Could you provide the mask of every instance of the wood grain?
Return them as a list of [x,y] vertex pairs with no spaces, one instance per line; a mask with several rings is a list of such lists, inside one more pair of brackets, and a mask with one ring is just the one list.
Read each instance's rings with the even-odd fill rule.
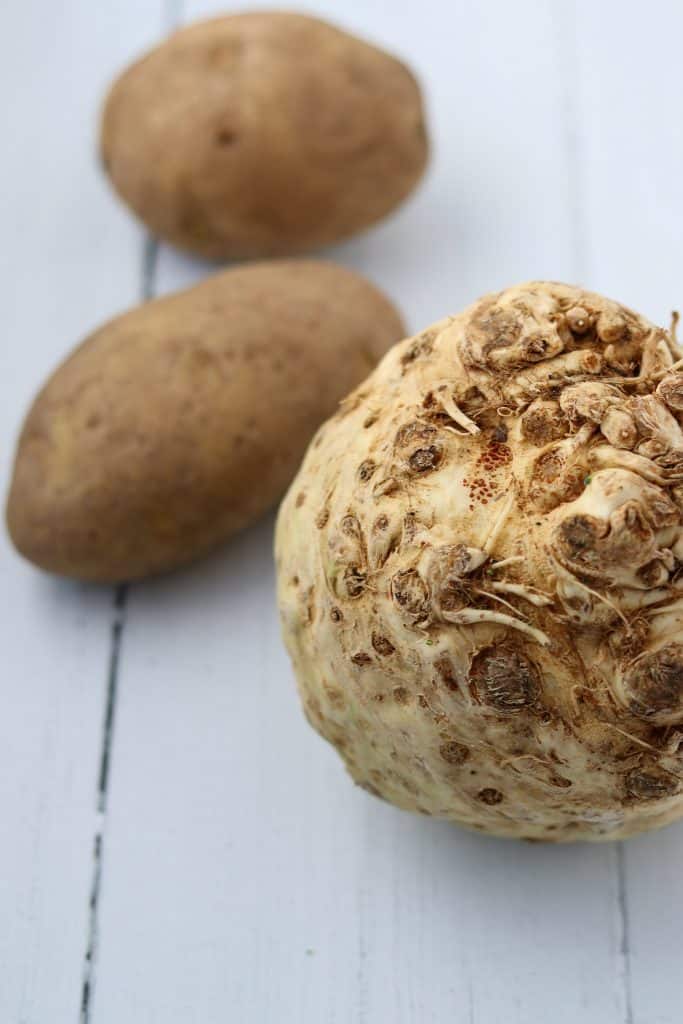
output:
[[[0,44],[0,99],[3,145],[0,166],[0,221],[3,231],[0,265],[3,323],[0,357],[2,449],[0,455],[3,484],[8,478],[13,441],[26,406],[40,382],[76,341],[97,323],[137,297],[140,277],[141,233],[111,201],[94,161],[93,128],[99,97],[113,71],[132,49],[143,45],[158,33],[159,17],[150,3],[142,12],[132,0],[107,8],[66,0],[58,5],[14,4],[4,12]],[[15,557],[3,533],[0,543],[0,577],[3,599],[0,682],[0,812],[3,818],[0,855],[0,1019],[11,1024],[78,1020],[82,996],[95,837],[99,829],[98,788],[104,708],[115,611],[111,592],[48,579]]]

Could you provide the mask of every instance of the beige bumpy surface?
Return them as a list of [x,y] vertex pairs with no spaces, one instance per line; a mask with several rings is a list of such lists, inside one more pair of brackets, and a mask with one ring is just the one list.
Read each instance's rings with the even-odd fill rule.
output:
[[534,282],[492,295],[393,348],[370,377],[319,431],[280,511],[276,543],[282,623],[307,715],[312,725],[338,749],[356,783],[399,806],[504,836],[557,840],[618,838],[665,824],[683,814],[683,574],[683,372],[674,338],[625,307],[595,294],[561,284]]

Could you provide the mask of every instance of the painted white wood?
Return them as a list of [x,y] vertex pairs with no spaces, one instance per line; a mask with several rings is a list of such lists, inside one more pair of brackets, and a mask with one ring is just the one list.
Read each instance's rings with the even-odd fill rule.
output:
[[[95,115],[104,84],[129,52],[153,38],[159,22],[157,4],[122,0],[113,5],[87,4],[74,0],[51,4],[30,0],[3,4],[0,34],[0,227],[0,307],[2,314],[0,353],[0,476],[4,490],[9,474],[13,442],[27,404],[47,372],[93,325],[135,299],[139,286],[140,232],[111,198],[97,171],[93,153]],[[113,613],[111,592],[43,577],[13,553],[3,531],[0,537],[0,654],[0,1020],[9,1024],[77,1022],[86,942],[101,735]]]
[[[667,324],[671,309],[683,307],[683,279],[681,275],[681,244],[683,240],[683,137],[677,125],[680,84],[680,42],[683,19],[680,7],[659,0],[644,7],[609,0],[601,5],[579,0],[578,98],[583,135],[582,161],[586,184],[584,208],[591,243],[587,257],[594,286],[625,300],[657,322]],[[635,1024],[677,1024],[681,1019],[681,983],[678,933],[683,911],[681,860],[683,853],[683,826],[677,825],[661,832],[636,839],[623,845],[623,882],[628,929],[628,965],[632,995],[632,1018]]]
[[[334,752],[305,726],[279,636],[274,606],[270,521],[236,538],[220,556],[174,577],[135,587],[130,595],[123,646],[100,919],[100,941],[93,1018],[99,1024],[276,1021],[280,1024],[420,1024],[431,1021],[619,1024],[628,1020],[628,957],[622,952],[624,921],[615,847],[551,848],[486,840],[445,825],[403,815],[351,787]],[[483,291],[530,277],[581,278],[587,242],[577,216],[580,156],[571,11],[537,0],[512,5],[371,0],[354,5],[323,1],[306,5],[402,53],[420,70],[430,96],[436,155],[426,187],[391,221],[327,254],[366,272],[397,297],[415,329],[461,306]],[[208,268],[162,249],[156,284],[161,292],[196,281]],[[185,18],[217,12],[219,4],[186,0]]]
[[[683,825],[618,846],[557,848],[490,840],[395,811],[352,787],[333,751],[304,724],[279,636],[273,593],[270,518],[234,540],[221,555],[172,577],[133,588],[125,612],[106,814],[97,815],[97,790],[114,612],[112,592],[47,580],[19,561],[0,539],[0,584],[4,598],[0,637],[0,1021],[15,1024],[78,1021],[89,926],[97,928],[89,1024],[261,1024],[417,1024],[452,1021],[480,1024],[679,1024],[678,921],[683,911],[679,866]],[[683,221],[682,145],[675,121],[682,11],[665,0],[647,6],[606,2],[391,0],[311,0],[304,6],[396,51],[418,69],[428,93],[435,149],[431,172],[421,191],[387,223],[324,254],[364,271],[398,299],[413,329],[460,307],[483,291],[533,276],[580,280],[664,321],[681,296],[677,246]],[[141,285],[142,234],[109,192],[93,162],[96,106],[107,81],[124,62],[154,40],[178,3],[159,0],[24,2],[8,5],[0,35],[0,122],[5,142],[0,169],[0,276],[4,337],[0,352],[1,477],[7,480],[12,439],[26,404],[44,373],[92,326],[134,301]],[[154,283],[159,293],[194,282],[212,269],[162,248]],[[94,836],[102,841],[99,901],[94,915],[88,909]],[[222,10],[215,0],[184,0],[185,19]]]
[[680,258],[683,212],[683,134],[678,129],[678,96],[680,92],[680,41],[683,24],[683,9],[667,0],[654,0],[646,6],[610,0],[598,4],[579,0],[577,10],[578,55],[575,70],[575,98],[581,135],[580,156],[583,191],[582,216],[588,240],[586,248],[586,272],[596,288],[623,300],[661,323],[667,323],[671,308],[683,304]]

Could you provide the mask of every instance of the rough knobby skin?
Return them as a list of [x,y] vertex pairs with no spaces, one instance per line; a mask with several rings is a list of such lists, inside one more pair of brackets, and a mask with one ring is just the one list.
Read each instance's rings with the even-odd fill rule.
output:
[[281,508],[276,540],[281,616],[308,720],[341,753],[356,783],[399,806],[495,834],[557,841],[619,838],[668,823],[683,814],[683,373],[675,338],[625,307],[585,290],[556,283],[534,282],[491,295],[392,349],[373,373],[319,431]]
[[385,216],[412,191],[426,167],[428,147],[420,90],[410,70],[392,56],[318,19],[284,12],[257,12],[223,17],[186,26],[126,70],[113,85],[104,107],[101,135],[102,163],[119,195],[153,232],[176,245],[214,260],[289,255],[326,245],[354,234]]
[[370,371],[388,348],[405,334],[401,318],[388,299],[361,276],[334,264],[302,260],[267,262],[224,271],[187,290],[147,303],[109,322],[84,341],[50,378],[28,412],[19,441],[7,507],[8,527],[16,548],[28,559],[48,571],[87,580],[108,581],[129,580],[172,569],[202,555],[257,518],[280,498],[293,476],[314,430],[336,407],[341,397]]

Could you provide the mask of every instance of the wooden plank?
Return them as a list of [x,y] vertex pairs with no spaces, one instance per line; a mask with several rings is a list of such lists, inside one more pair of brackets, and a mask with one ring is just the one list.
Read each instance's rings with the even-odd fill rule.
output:
[[[624,925],[615,847],[551,848],[493,841],[399,813],[352,787],[333,752],[304,724],[279,636],[273,593],[270,520],[237,537],[221,555],[173,577],[133,588],[123,648],[102,899],[100,958],[94,1009],[96,1024],[212,1024],[229,1020],[327,1024],[443,1021],[614,1024],[626,1020],[625,958],[621,950]],[[542,0],[484,5],[369,1],[353,7],[329,0],[312,7],[409,58],[429,86],[436,159],[424,188],[394,219],[329,254],[366,272],[400,299],[415,329],[459,307],[483,291],[531,277],[577,278],[586,243],[574,217],[580,201],[573,51],[566,52],[565,25]],[[162,291],[196,279],[207,269],[164,251],[157,284]],[[185,18],[217,12],[219,3],[187,0]]]
[[[585,208],[591,242],[588,257],[594,285],[626,302],[661,324],[667,325],[671,308],[681,308],[683,293],[680,269],[683,145],[676,123],[675,97],[680,93],[679,54],[683,17],[681,7],[657,0],[644,10],[612,1],[597,5],[580,0],[577,78],[581,85],[579,103],[584,142]],[[626,927],[624,938],[626,981],[631,994],[630,1018],[634,1024],[679,1024],[682,987],[679,975],[678,934],[683,905],[680,871],[683,826],[677,825],[662,832],[634,840],[622,846],[620,865]]]
[[683,16],[681,8],[661,0],[648,4],[646,17],[642,8],[612,0],[593,5],[587,0],[578,0],[576,94],[582,138],[581,148],[584,182],[584,217],[590,239],[586,254],[587,272],[594,287],[618,298],[661,323],[667,323],[671,308],[683,302],[679,262],[682,199],[680,169],[683,163],[683,140],[676,124],[675,98],[679,90],[679,42]]
[[[96,168],[93,146],[96,111],[105,83],[131,49],[144,44],[159,21],[157,4],[127,0],[108,7],[69,0],[54,5],[27,0],[4,7],[0,47],[0,117],[3,139],[0,183],[2,344],[0,348],[0,378],[2,382],[0,471],[4,485],[9,477],[12,443],[26,406],[47,372],[93,326],[135,299],[139,285],[141,233],[111,197]],[[4,597],[0,633],[2,664],[0,671],[0,810],[3,824],[0,851],[0,1020],[17,1024],[77,1021],[81,1000],[94,834],[97,828],[97,790],[103,715],[114,613],[111,590],[62,583],[39,574],[14,554],[3,531],[0,541],[0,588]]]

